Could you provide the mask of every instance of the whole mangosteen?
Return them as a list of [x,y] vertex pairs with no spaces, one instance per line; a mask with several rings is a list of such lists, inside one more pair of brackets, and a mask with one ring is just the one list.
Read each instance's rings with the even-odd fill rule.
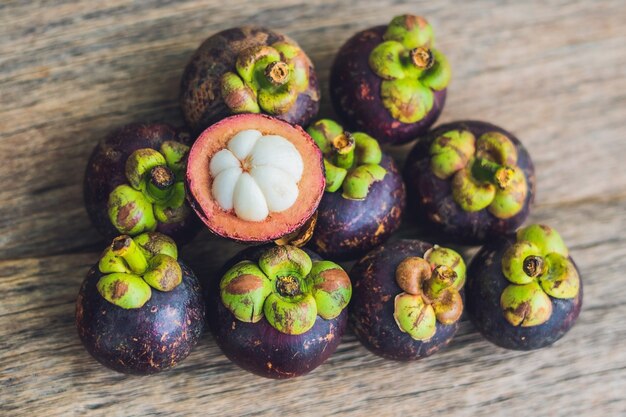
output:
[[579,271],[569,255],[568,249],[559,234],[553,229],[544,225],[534,224],[518,230],[516,234],[502,237],[484,246],[473,259],[469,267],[466,291],[467,312],[474,325],[491,342],[506,349],[529,350],[545,347],[560,339],[574,324],[581,310],[583,293]]
[[270,29],[249,26],[221,31],[208,38],[195,52],[185,69],[181,83],[180,101],[183,113],[189,127],[197,133],[225,117],[240,113],[264,113],[295,124],[306,125],[318,113],[320,96],[317,79],[312,62],[295,41]]
[[102,364],[118,372],[133,374],[151,374],[171,368],[187,357],[200,338],[205,321],[205,303],[199,282],[190,269],[178,259],[177,247],[172,239],[159,233],[149,232],[132,238],[125,235],[119,236],[104,252],[98,264],[90,270],[80,289],[76,306],[76,324],[81,341],[90,354]]
[[191,204],[200,218],[214,234],[244,242],[269,242],[291,234],[309,225],[322,197],[325,183],[322,154],[311,137],[300,127],[266,115],[244,114],[229,117],[213,125],[202,133],[191,148],[187,170],[187,187]]
[[190,241],[199,229],[199,224],[185,197],[184,179],[188,150],[189,136],[165,124],[130,124],[111,133],[96,146],[89,160],[84,177],[84,197],[86,209],[95,227],[106,237],[112,238],[120,234],[135,236],[148,231],[157,231],[168,235],[181,244]]
[[450,67],[444,54],[433,47],[433,28],[423,17],[410,15],[396,16],[387,26],[377,26],[357,33],[341,47],[332,66],[330,78],[330,91],[334,108],[350,129],[363,131],[378,139],[382,143],[396,145],[406,143],[425,133],[439,116],[445,103],[446,89],[451,77]]
[[385,358],[403,361],[415,360],[431,355],[450,342],[458,330],[460,317],[463,310],[463,298],[462,289],[465,281],[466,267],[462,257],[455,251],[417,240],[400,240],[387,243],[372,251],[356,263],[350,273],[353,284],[353,296],[349,310],[349,321],[358,338],[365,347],[374,353]]
[[341,260],[353,259],[360,256],[386,241],[399,226],[405,205],[405,186],[392,158],[382,152],[378,142],[370,136],[361,132],[348,133],[337,123],[328,119],[322,119],[312,124],[307,130],[323,153],[326,179],[326,188],[317,212],[317,220],[311,241],[313,250],[330,259]]
[[533,163],[527,151],[518,139],[506,130],[488,123],[476,121],[459,121],[440,126],[418,141],[407,158],[404,175],[408,191],[409,206],[417,219],[426,221],[443,240],[469,244],[482,244],[502,234],[511,233],[523,223],[528,216],[535,191],[535,179]]
[[280,246],[265,246],[246,250],[227,263],[224,273],[212,282],[209,291],[208,309],[209,326],[220,348],[229,359],[246,370],[261,376],[278,379],[289,378],[308,373],[324,362],[335,350],[339,344],[347,323],[347,313],[345,309],[351,297],[352,288],[349,277],[340,266],[332,262],[322,260],[316,255],[290,245]]

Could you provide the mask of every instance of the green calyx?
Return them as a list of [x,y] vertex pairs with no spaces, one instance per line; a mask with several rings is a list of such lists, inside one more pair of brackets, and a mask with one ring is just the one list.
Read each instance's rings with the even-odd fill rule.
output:
[[329,261],[312,261],[305,251],[293,246],[286,245],[273,247],[264,252],[258,262],[242,261],[230,268],[223,276],[220,282],[220,296],[225,307],[241,322],[255,323],[265,317],[269,324],[282,333],[294,335],[303,334],[312,328],[318,316],[328,320],[336,318],[350,302],[352,290],[349,277],[339,265]]
[[528,184],[523,171],[517,165],[518,154],[515,144],[503,134],[498,132],[487,132],[476,139],[472,133],[466,130],[453,130],[444,133],[435,139],[429,149],[431,169],[434,175],[443,180],[450,179],[453,199],[465,211],[474,212],[486,209],[497,218],[504,219],[512,217],[522,210],[528,193]]
[[459,320],[463,310],[462,298],[459,292],[465,281],[466,266],[461,256],[451,249],[436,246],[425,253],[424,258],[416,257],[405,258],[396,269],[395,276],[396,282],[403,291],[395,297],[394,306],[394,318],[401,331],[409,334],[414,340],[427,341],[435,335],[437,321],[446,326],[452,324]]
[[189,214],[189,210],[185,203],[184,174],[187,154],[189,150],[187,146],[175,141],[165,141],[158,151],[150,148],[145,148],[134,151],[127,159],[125,169],[125,175],[128,183],[117,186],[109,195],[107,208],[109,218],[114,227],[121,233],[133,236],[149,231],[154,231],[159,223],[172,223],[184,220]]
[[571,299],[577,296],[580,288],[580,280],[577,270],[568,256],[568,250],[559,234],[553,229],[544,225],[534,224],[518,230],[516,242],[507,249],[502,258],[502,271],[504,275],[511,283],[502,293],[500,303],[506,319],[509,323],[515,326],[529,327],[542,324],[549,320],[552,312],[552,302],[550,297],[562,299]]
[[416,123],[425,117],[432,108],[434,103],[433,90],[437,91],[445,89],[449,83],[451,76],[450,66],[445,56],[439,51],[432,47],[434,39],[432,28],[424,18],[411,15],[396,16],[388,26],[383,38],[384,41],[372,50],[369,57],[369,66],[376,75],[383,79],[380,94],[384,105],[393,118],[403,123]]
[[369,135],[359,132],[351,133],[344,131],[343,127],[331,119],[321,119],[312,124],[307,131],[321,150],[324,156],[324,160],[327,192],[335,192],[341,189],[344,199],[361,200],[366,198],[373,183],[383,179],[387,172],[380,164],[382,157],[382,151],[377,141]]
[[299,94],[307,90],[309,83],[309,63],[305,54],[298,46],[285,42],[278,42],[271,45],[264,45],[251,47],[242,51],[237,58],[234,72],[228,72],[223,75],[221,81],[221,93],[225,103],[233,113],[258,113],[263,112],[274,115],[286,113],[294,104]]
[[97,283],[97,288],[102,297],[113,304],[125,309],[140,308],[151,298],[152,288],[161,291],[170,291],[177,287],[182,281],[182,269],[177,260],[178,254],[176,245],[173,240],[165,235],[154,232],[148,232],[134,238],[124,235],[115,238],[112,243],[104,252],[98,264],[99,271],[104,274]]

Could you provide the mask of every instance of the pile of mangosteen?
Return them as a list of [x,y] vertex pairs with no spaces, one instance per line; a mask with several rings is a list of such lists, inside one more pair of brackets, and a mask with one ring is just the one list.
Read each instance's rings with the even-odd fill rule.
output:
[[[85,206],[95,227],[111,241],[82,284],[76,306],[76,326],[88,353],[107,367],[123,373],[148,374],[170,369],[186,357],[208,327],[224,354],[243,369],[268,378],[288,378],[308,373],[325,361],[336,349],[348,324],[365,347],[380,356],[395,360],[416,360],[432,354],[452,341],[464,311],[486,339],[505,348],[526,350],[544,347],[561,338],[573,325],[582,307],[582,280],[565,244],[555,229],[540,224],[525,225],[535,193],[534,165],[522,142],[503,128],[480,121],[457,121],[431,129],[443,109],[452,69],[444,53],[435,47],[433,27],[422,17],[402,14],[388,23],[358,32],[339,49],[330,73],[330,95],[339,121],[317,117],[321,95],[313,62],[295,41],[275,31],[258,27],[233,28],[212,35],[197,49],[184,69],[179,100],[187,127],[181,129],[158,123],[136,123],[114,130],[97,145],[88,163],[84,183]],[[218,238],[251,245],[227,261],[217,275],[198,278],[179,257],[178,246],[189,243],[204,225]],[[404,220],[419,223],[437,242],[391,238]],[[387,151],[389,147],[415,141],[402,171]],[[468,267],[459,248],[449,245],[483,245]],[[356,261],[347,273],[345,262]]]

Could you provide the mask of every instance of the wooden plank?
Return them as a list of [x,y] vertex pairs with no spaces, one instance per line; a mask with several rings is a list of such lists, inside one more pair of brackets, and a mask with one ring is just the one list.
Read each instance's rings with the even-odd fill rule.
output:
[[[4,6],[0,24],[0,131],[0,182],[12,184],[0,192],[0,258],[47,255],[98,247],[103,242],[91,227],[82,206],[81,178],[88,155],[96,142],[114,127],[136,120],[160,120],[181,124],[177,100],[179,77],[189,56],[205,36],[217,30],[243,23],[269,24],[297,38],[316,62],[324,93],[327,89],[328,72],[334,52],[354,31],[388,20],[392,15],[410,11],[422,13],[431,19],[438,35],[438,45],[449,55],[455,74],[442,122],[466,117],[489,120],[515,131],[529,147],[538,168],[538,204],[626,194],[626,176],[614,174],[623,171],[619,155],[626,153],[623,131],[623,110],[626,103],[626,51],[626,10],[620,0],[601,2],[536,2],[420,2],[409,7],[401,2],[348,2],[314,1],[303,4],[293,1],[239,2],[80,2],[75,4],[53,1],[40,8],[29,6],[30,2]],[[327,93],[322,104],[322,115],[332,115]],[[393,152],[402,161],[407,147]]]
[[[616,290],[626,267],[626,239],[621,232],[626,221],[625,198],[600,204],[584,203],[559,208],[547,207],[536,211],[532,220],[550,223],[561,231],[581,269],[585,287],[584,309],[578,323],[565,338],[549,348],[533,352],[514,352],[498,348],[483,340],[468,322],[463,322],[460,332],[449,348],[430,358],[413,363],[401,363],[383,360],[366,351],[350,332],[330,360],[308,376],[289,381],[277,382],[252,376],[233,365],[221,354],[209,334],[204,337],[188,359],[172,371],[151,377],[139,378],[117,374],[100,366],[83,349],[76,334],[73,321],[74,305],[77,289],[89,265],[97,259],[97,252],[0,262],[0,291],[3,295],[0,313],[0,409],[12,416],[18,410],[25,415],[82,415],[95,411],[100,415],[275,415],[279,413],[324,415],[405,414],[424,416],[456,414],[488,415],[505,411],[511,415],[578,415],[589,413],[616,415],[626,410],[623,388],[626,381],[626,351],[620,347],[626,337],[626,293]],[[185,253],[201,277],[215,272],[215,267],[239,248],[235,244],[221,245],[209,241]],[[585,231],[580,231],[575,224],[585,224]],[[405,232],[405,237],[415,234],[413,229]]]

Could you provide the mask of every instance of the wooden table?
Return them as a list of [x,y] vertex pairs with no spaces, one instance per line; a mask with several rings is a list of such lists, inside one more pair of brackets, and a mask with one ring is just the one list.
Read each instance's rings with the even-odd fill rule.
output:
[[[626,413],[626,162],[626,4],[622,1],[404,1],[376,0],[357,2],[311,0],[303,4],[292,0],[244,1],[27,1],[7,0],[0,5],[0,209],[0,414],[4,416],[101,415],[239,415],[243,414],[380,415],[617,415]],[[203,39],[222,28],[253,23],[268,25],[295,37],[314,60],[326,93],[329,67],[335,51],[353,33],[406,12],[422,14],[434,23],[439,47],[448,54],[455,73],[441,122],[464,118],[487,119],[516,133],[529,148],[538,170],[538,198],[530,220],[550,223],[562,233],[581,269],[586,287],[584,309],[576,326],[563,340],[542,351],[524,353],[503,350],[485,342],[466,321],[450,348],[426,360],[408,364],[385,361],[367,352],[349,332],[333,357],[309,376],[280,383],[246,374],[223,357],[209,334],[204,337],[189,358],[173,371],[147,378],[123,376],[101,367],[83,350],[74,327],[74,304],[79,284],[106,242],[92,229],[82,205],[82,176],[87,157],[97,141],[112,128],[138,119],[182,123],[177,100],[179,79],[186,60]],[[204,232],[183,253],[200,275],[210,274],[240,247],[220,241]],[[320,114],[332,115],[327,93]],[[414,227],[408,227],[403,236],[420,236]],[[408,148],[393,151],[401,160]]]

